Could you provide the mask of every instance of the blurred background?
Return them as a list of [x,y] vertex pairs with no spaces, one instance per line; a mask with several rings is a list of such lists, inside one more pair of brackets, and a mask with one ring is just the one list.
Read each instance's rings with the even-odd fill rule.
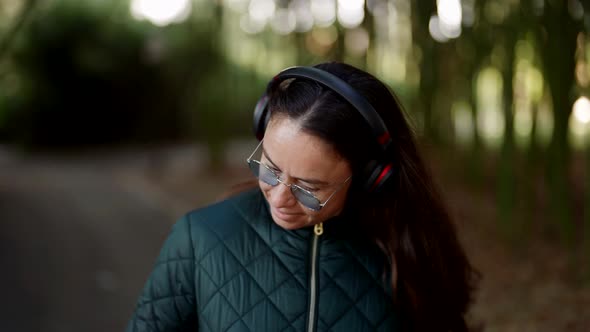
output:
[[215,201],[234,184],[249,178],[244,161],[255,146],[251,128],[253,107],[271,77],[285,67],[333,60],[347,62],[371,72],[395,90],[405,106],[429,164],[450,207],[466,250],[483,277],[469,319],[489,331],[590,331],[590,15],[590,4],[583,0],[281,0],[0,0],[0,293],[0,330],[5,331],[123,331],[164,238],[175,220],[188,211]]

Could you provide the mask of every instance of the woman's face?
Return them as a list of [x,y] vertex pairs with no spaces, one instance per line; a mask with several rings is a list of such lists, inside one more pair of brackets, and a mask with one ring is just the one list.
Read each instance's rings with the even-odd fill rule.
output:
[[269,204],[273,220],[280,226],[286,229],[296,229],[317,224],[339,214],[343,208],[351,181],[345,181],[352,173],[348,162],[341,157],[329,144],[317,137],[303,132],[297,122],[284,117],[274,117],[268,124],[262,145],[263,150],[260,161],[270,167],[279,177],[282,181],[288,184],[295,184],[312,192],[323,204],[335,191],[336,193],[320,211],[313,211],[299,203],[292,193],[289,187],[280,183],[273,187],[259,180],[260,187]]

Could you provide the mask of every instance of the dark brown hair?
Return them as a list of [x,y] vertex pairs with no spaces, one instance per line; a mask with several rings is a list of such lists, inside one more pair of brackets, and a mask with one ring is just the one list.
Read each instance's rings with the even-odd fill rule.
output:
[[[298,121],[303,130],[328,142],[349,162],[353,171],[353,182],[347,202],[347,211],[358,214],[358,221],[371,239],[384,251],[390,262],[389,275],[396,293],[396,303],[410,318],[413,331],[468,331],[465,316],[472,298],[473,290],[477,275],[468,260],[458,240],[451,218],[419,153],[414,135],[399,103],[389,89],[372,75],[346,64],[331,62],[315,66],[341,78],[367,99],[383,119],[393,139],[390,149],[384,153],[374,139],[368,126],[358,111],[333,91],[313,81],[299,78],[269,87],[269,109],[272,116],[284,116]],[[384,191],[374,194],[363,192],[363,173],[367,163],[376,158],[385,159],[393,164],[395,170]]]

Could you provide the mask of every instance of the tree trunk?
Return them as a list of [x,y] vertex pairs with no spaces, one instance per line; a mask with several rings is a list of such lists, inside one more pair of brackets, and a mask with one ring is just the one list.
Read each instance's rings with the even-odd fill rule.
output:
[[423,135],[426,140],[433,142],[438,142],[439,135],[433,119],[433,104],[437,89],[438,61],[437,52],[438,46],[436,41],[434,41],[430,35],[428,28],[430,17],[436,10],[436,4],[433,2],[421,2],[417,1],[412,3],[412,18],[414,39],[419,42],[422,53],[421,61],[419,65],[420,69],[419,102],[419,108],[422,114],[422,125]]
[[554,128],[548,155],[548,178],[551,195],[551,208],[553,219],[557,221],[565,244],[573,245],[575,232],[572,209],[573,205],[569,182],[569,173],[571,153],[567,137],[568,131],[568,123],[574,100],[570,96],[574,83],[576,40],[579,29],[569,14],[566,2],[557,1],[546,3],[543,21],[546,34],[540,34],[542,49],[540,53],[543,60],[545,73],[553,102]]
[[503,139],[499,169],[499,176],[497,196],[498,201],[500,222],[508,235],[515,235],[516,222],[517,218],[515,218],[516,196],[515,162],[514,129],[513,90],[513,85],[515,54],[515,47],[517,40],[517,34],[513,32],[503,32],[505,39],[506,62],[502,71],[503,75],[503,94],[505,129]]

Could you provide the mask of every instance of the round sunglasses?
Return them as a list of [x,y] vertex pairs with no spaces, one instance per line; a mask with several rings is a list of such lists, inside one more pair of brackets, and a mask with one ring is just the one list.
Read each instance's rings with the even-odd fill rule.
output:
[[320,211],[341,188],[350,180],[351,176],[349,176],[346,180],[339,184],[337,189],[322,203],[312,192],[295,184],[290,184],[280,179],[279,175],[267,165],[257,160],[252,159],[253,156],[262,144],[262,140],[251,155],[246,160],[252,173],[261,181],[271,186],[276,186],[280,183],[290,188],[292,194],[302,205],[311,210],[316,211]]

